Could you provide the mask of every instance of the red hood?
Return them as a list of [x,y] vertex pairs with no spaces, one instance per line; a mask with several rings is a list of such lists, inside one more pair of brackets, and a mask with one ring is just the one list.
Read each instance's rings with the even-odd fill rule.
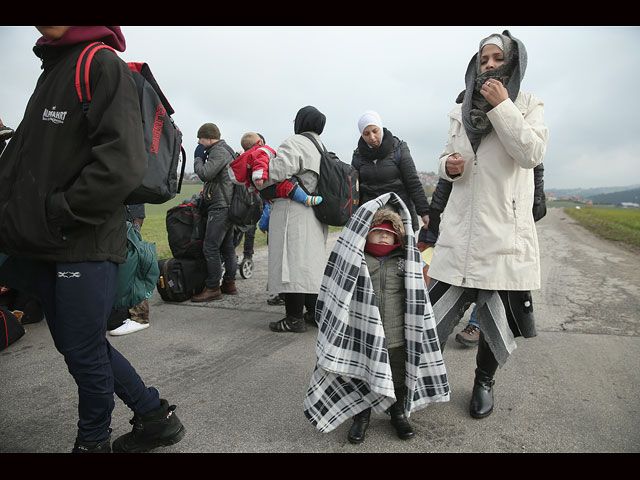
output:
[[57,40],[50,40],[43,36],[35,44],[40,45],[61,46],[93,41],[101,41],[118,51],[124,52],[126,47],[125,39],[120,26],[71,26],[67,31],[63,37]]

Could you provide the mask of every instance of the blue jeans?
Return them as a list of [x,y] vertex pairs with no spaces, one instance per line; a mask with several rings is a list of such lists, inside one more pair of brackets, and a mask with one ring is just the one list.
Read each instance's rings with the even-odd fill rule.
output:
[[87,442],[98,442],[107,438],[114,404],[114,393],[136,413],[143,414],[158,408],[160,404],[158,391],[152,387],[146,387],[128,360],[108,343],[106,336],[107,319],[112,309],[116,287],[118,265],[110,262],[56,263],[38,262],[36,282],[49,328],[56,348],[63,356],[68,368],[78,387],[79,403],[78,439]]
[[219,286],[222,275],[222,263],[224,262],[225,270],[224,281],[236,280],[237,258],[235,252],[233,233],[233,226],[228,218],[228,210],[227,208],[209,210],[208,214],[203,249],[204,256],[207,264],[207,270],[208,274],[205,283],[208,288],[215,288]]
[[468,324],[473,325],[477,327],[480,327],[475,319],[476,309],[477,307],[474,303],[474,306]]

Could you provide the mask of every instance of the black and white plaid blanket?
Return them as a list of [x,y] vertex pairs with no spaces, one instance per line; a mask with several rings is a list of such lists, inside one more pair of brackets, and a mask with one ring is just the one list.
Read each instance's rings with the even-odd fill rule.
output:
[[406,415],[426,407],[431,403],[448,401],[450,388],[435,327],[435,322],[422,271],[422,262],[412,229],[411,217],[404,203],[395,193],[387,193],[362,205],[343,229],[330,255],[325,271],[316,307],[316,320],[319,326],[316,347],[317,361],[303,405],[305,416],[322,432],[330,432],[346,420],[368,407],[382,414],[396,401],[384,331],[364,255],[364,246],[374,213],[388,203],[396,206],[402,218],[406,233],[405,281],[406,293],[405,334],[406,345],[405,378],[406,397],[404,406]]

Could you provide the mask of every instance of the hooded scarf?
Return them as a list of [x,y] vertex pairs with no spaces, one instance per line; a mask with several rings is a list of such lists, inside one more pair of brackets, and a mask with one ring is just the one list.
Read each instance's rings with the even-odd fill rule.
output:
[[294,121],[294,133],[299,134],[305,132],[314,132],[320,135],[324,129],[326,118],[324,114],[323,114],[313,106],[306,106],[299,110]]
[[324,274],[316,306],[316,321],[319,326],[316,346],[317,362],[303,404],[304,413],[310,422],[323,432],[330,432],[348,419],[369,407],[382,414],[396,401],[384,330],[364,254],[366,239],[376,212],[387,205],[400,211],[405,232],[405,273],[406,303],[404,336],[406,343],[404,412],[408,416],[432,403],[448,401],[450,388],[435,327],[435,321],[422,272],[422,261],[415,242],[410,212],[397,194],[390,191],[364,204],[356,211],[342,231],[330,255]]
[[[506,87],[510,100],[515,101],[520,90],[520,85],[527,67],[527,52],[521,41],[513,37],[508,30],[504,30],[502,35],[493,34],[481,41],[479,50],[470,60],[465,76],[466,89],[458,96],[456,103],[462,103],[462,120],[468,137],[475,153],[482,138],[492,131],[492,126],[486,114],[492,107],[480,93],[481,86],[490,78],[496,78]],[[505,60],[504,64],[497,68],[480,73],[480,63],[481,51],[485,41],[495,35],[502,39],[504,47],[503,51]]]
[[36,46],[51,46],[55,47],[62,46],[66,46],[86,42],[101,41],[118,51],[124,52],[126,48],[126,42],[120,26],[71,26],[63,36],[59,39],[53,40],[43,36],[36,42]]

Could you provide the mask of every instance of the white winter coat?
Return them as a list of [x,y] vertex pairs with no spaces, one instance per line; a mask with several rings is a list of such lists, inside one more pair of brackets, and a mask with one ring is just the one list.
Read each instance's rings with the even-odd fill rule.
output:
[[[270,293],[319,293],[327,258],[326,247],[328,227],[317,220],[312,208],[289,199],[278,198],[273,200],[269,223],[268,246],[268,289]],[[286,140],[278,147],[276,157],[271,160],[269,167],[269,178],[262,188],[290,178],[295,174],[310,193],[316,188],[320,165],[320,153],[309,139],[301,135],[294,135]],[[321,137],[309,131],[319,143]]]
[[[429,272],[430,277],[452,285],[489,290],[532,290],[540,288],[540,260],[537,234],[532,212],[534,192],[533,169],[543,161],[549,131],[544,122],[544,106],[542,101],[531,94],[520,92],[514,104],[509,98],[486,113],[494,129],[482,139],[475,156],[462,124],[461,109],[459,105],[450,112],[450,129],[444,151],[439,159],[439,175],[453,182],[452,192],[445,209]],[[449,177],[444,169],[448,155],[459,152],[466,161],[463,174],[455,178]]]

